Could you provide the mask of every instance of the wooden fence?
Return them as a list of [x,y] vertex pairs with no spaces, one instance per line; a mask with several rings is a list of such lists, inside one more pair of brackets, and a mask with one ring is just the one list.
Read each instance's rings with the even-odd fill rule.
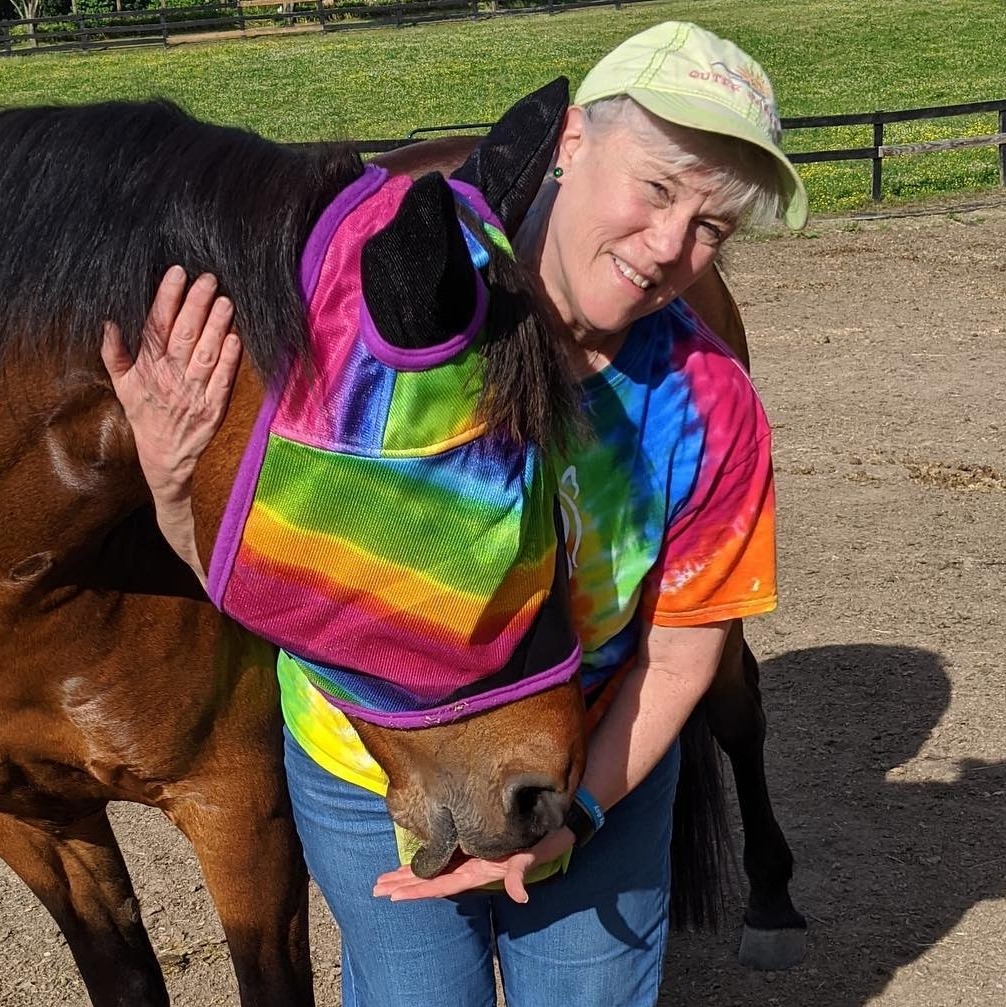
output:
[[556,13],[569,9],[608,6],[616,8],[643,0],[407,0],[384,2],[341,0],[307,0],[285,3],[281,0],[222,0],[214,4],[133,11],[70,14],[58,16],[0,21],[0,56],[15,56],[72,51],[96,51],[139,46],[166,46],[180,43],[320,31],[327,32],[379,26],[402,26],[456,19],[479,19],[509,14]]
[[[884,160],[889,157],[983,147],[998,146],[998,164],[1000,185],[1006,186],[1006,99],[993,101],[893,111],[814,117],[789,117],[781,120],[784,133],[800,129],[865,125],[873,125],[873,146],[866,147],[796,152],[787,155],[793,163],[806,163],[845,160],[870,160],[872,164],[871,196],[874,201],[882,200],[882,168]],[[904,144],[884,144],[884,126],[888,123],[953,117],[997,112],[998,133]],[[389,150],[422,139],[432,133],[455,131],[480,131],[489,128],[487,123],[470,123],[457,125],[415,128],[405,139],[369,141],[359,149],[371,153]]]
[[[805,163],[844,160],[872,160],[871,196],[874,201],[881,201],[883,161],[889,157],[993,146],[998,147],[999,185],[1006,185],[1006,100],[992,101],[885,112],[881,111],[862,114],[788,118],[781,121],[784,131],[812,128],[869,125],[873,126],[873,145],[868,147],[790,153],[788,158],[795,163]],[[884,126],[890,123],[973,115],[982,113],[997,113],[998,132],[982,135],[903,144],[884,144]]]

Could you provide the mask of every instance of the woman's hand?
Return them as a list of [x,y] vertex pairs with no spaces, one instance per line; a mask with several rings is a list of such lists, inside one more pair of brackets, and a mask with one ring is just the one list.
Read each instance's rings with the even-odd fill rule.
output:
[[478,888],[489,883],[502,881],[507,894],[517,903],[527,903],[529,898],[525,885],[525,879],[534,868],[552,861],[573,847],[574,835],[564,827],[548,834],[533,847],[504,859],[490,861],[472,858],[463,861],[455,867],[436,877],[428,880],[417,878],[408,865],[380,876],[372,891],[375,897],[387,897],[392,901],[448,897]]
[[106,323],[101,354],[116,394],[133,429],[140,464],[156,498],[169,499],[187,488],[197,461],[223,421],[241,354],[240,339],[229,331],[234,309],[228,298],[216,297],[217,281],[212,275],[201,275],[185,295],[186,275],[177,265],[168,271],[159,287],[145,325],[139,352],[135,363],[124,344],[117,325]]
[[167,540],[205,583],[205,576],[196,552],[191,504],[191,480],[198,458],[222,424],[241,357],[241,342],[230,329],[234,309],[229,299],[216,296],[217,282],[213,276],[201,275],[186,292],[187,277],[181,267],[173,266],[162,280],[144,327],[140,349],[135,363],[123,342],[118,325],[106,323],[101,354],[115,391],[133,430],[139,462],[153,495],[159,524]]

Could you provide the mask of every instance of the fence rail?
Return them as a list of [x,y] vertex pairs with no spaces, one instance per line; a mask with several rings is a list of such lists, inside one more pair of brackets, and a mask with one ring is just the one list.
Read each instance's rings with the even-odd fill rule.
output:
[[[873,125],[873,146],[833,150],[793,152],[788,155],[793,163],[808,163],[845,160],[872,160],[871,196],[874,201],[882,199],[882,173],[884,160],[889,157],[982,147],[998,147],[999,184],[1006,186],[1006,99],[1000,100],[891,111],[828,116],[787,118],[782,120],[784,132],[810,128]],[[998,131],[991,134],[903,144],[884,144],[884,128],[886,124],[988,113],[997,113]]]
[[[878,202],[882,197],[882,167],[884,159],[889,157],[993,146],[998,147],[999,184],[1006,186],[1006,99],[1001,100],[902,110],[813,117],[790,117],[781,119],[784,134],[798,129],[874,125],[874,146],[867,147],[790,153],[788,158],[795,163],[808,163],[847,160],[872,160],[872,199]],[[999,131],[994,134],[902,144],[885,144],[883,126],[887,123],[954,117],[993,112],[998,114]],[[490,123],[466,123],[455,125],[420,127],[412,130],[406,138],[370,141],[359,147],[364,154],[382,152],[414,142],[435,133],[485,130]]]

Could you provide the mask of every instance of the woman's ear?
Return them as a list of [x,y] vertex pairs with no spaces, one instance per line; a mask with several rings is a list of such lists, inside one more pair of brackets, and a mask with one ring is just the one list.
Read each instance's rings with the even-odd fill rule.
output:
[[574,156],[583,144],[585,132],[586,120],[582,106],[570,105],[566,111],[559,135],[557,146],[557,153],[556,166],[564,171],[569,170]]

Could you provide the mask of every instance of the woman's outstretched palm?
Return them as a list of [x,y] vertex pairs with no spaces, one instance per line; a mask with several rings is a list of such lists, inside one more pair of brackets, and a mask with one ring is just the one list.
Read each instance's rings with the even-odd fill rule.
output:
[[419,879],[408,865],[379,876],[373,891],[374,896],[387,897],[394,901],[448,897],[479,888],[490,883],[502,881],[507,894],[517,903],[526,903],[529,899],[524,881],[532,869],[555,859],[569,850],[573,842],[572,834],[567,829],[560,829],[547,835],[532,848],[499,860],[466,859],[433,879]]

